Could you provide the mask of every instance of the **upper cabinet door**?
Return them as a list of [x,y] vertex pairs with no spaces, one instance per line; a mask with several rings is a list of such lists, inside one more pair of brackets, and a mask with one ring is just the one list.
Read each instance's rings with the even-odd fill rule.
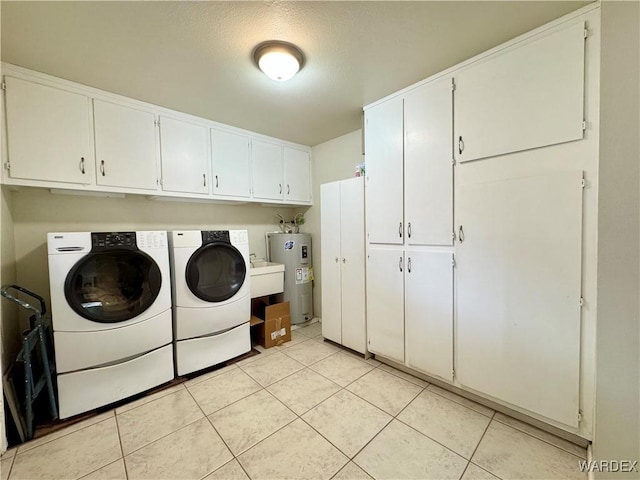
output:
[[97,179],[98,185],[152,190],[156,190],[158,186],[157,165],[157,146],[155,124],[155,115],[146,111],[94,99],[94,113]]
[[365,111],[365,127],[366,191],[367,234],[369,243],[402,244],[404,235],[403,214],[403,99],[397,96]]
[[456,74],[455,107],[455,134],[454,143],[456,159],[462,162],[575,140],[583,138],[584,68],[584,22],[578,22],[568,26],[564,26],[541,38],[510,47],[475,63]]
[[7,141],[10,178],[86,184],[93,184],[93,154],[90,142],[91,128],[91,118],[90,99],[86,96],[14,78],[5,75],[6,94]]
[[213,170],[213,194],[218,195],[236,196],[250,198],[250,141],[248,137],[233,133],[217,130],[211,130]]
[[205,194],[209,194],[209,168],[208,129],[202,126],[167,117],[160,117],[160,124],[161,163],[162,167],[162,189],[166,191]]
[[285,188],[285,200],[309,203],[311,200],[310,172],[311,168],[309,152],[284,146],[284,166]]
[[406,95],[404,101],[404,127],[405,131],[404,178],[406,241],[408,245],[453,245],[453,181],[452,126],[453,116],[452,93],[452,78],[446,77],[417,88]]
[[253,196],[254,198],[275,200],[282,200],[284,195],[283,174],[283,146],[258,140],[253,139],[251,145]]

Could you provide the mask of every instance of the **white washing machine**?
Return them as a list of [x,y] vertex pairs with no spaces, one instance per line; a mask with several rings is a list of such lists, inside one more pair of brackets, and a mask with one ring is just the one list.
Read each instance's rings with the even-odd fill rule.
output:
[[251,309],[248,234],[246,230],[214,231],[175,231],[169,233],[174,299],[174,325],[176,372],[182,375],[212,366],[250,351],[251,347],[249,322]]
[[49,274],[60,418],[66,418],[131,396],[173,379],[172,319],[169,262],[167,233],[163,231],[91,233],[48,233]]

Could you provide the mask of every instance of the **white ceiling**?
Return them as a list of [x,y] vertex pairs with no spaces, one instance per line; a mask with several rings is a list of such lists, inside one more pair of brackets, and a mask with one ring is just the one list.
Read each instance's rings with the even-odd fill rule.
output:
[[[361,107],[588,3],[584,1],[498,1],[326,2],[316,1],[212,2],[95,2],[15,2],[3,0],[0,4],[3,61],[231,125],[311,146],[360,128]],[[297,44],[306,53],[306,65],[295,78],[282,84],[268,79],[251,62],[251,52],[259,42],[276,38]]]

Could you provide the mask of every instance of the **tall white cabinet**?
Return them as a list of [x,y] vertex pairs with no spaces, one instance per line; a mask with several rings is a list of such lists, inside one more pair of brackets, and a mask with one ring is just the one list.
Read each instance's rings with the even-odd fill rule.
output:
[[443,77],[367,109],[365,113],[365,139],[367,219],[367,309],[368,347],[371,352],[431,375],[450,380],[452,376],[453,346],[453,284],[452,279],[453,207],[452,120],[452,77]]
[[589,438],[593,429],[594,385],[595,303],[597,299],[597,271],[599,12],[596,6],[570,15],[365,108],[366,205],[367,229],[367,346],[372,353],[553,426]]
[[365,311],[365,255],[364,222],[364,183],[361,177],[321,185],[321,232],[322,334],[326,338],[363,354],[367,354]]

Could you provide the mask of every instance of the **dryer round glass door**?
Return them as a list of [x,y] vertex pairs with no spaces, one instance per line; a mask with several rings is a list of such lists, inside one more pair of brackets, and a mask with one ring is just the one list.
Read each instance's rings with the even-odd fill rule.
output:
[[242,255],[238,249],[228,243],[214,242],[205,245],[196,250],[189,260],[186,267],[186,282],[191,292],[197,297],[208,302],[221,302],[232,298],[241,288],[247,275],[246,264]]
[[162,280],[160,269],[153,259],[144,252],[133,250],[118,250],[114,249],[89,254],[81,259],[70,271],[65,282],[65,296],[70,306],[76,313],[89,320],[101,323],[115,323],[129,320],[141,314],[153,304],[160,291]]

